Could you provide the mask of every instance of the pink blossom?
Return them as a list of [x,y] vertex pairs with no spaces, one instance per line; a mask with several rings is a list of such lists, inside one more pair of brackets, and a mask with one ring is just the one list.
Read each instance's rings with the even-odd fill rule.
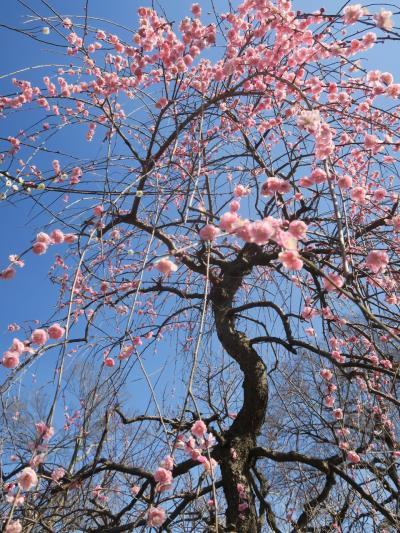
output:
[[241,499],[247,499],[246,491],[244,485],[240,483],[238,483],[236,487],[238,494]]
[[16,274],[16,270],[12,267],[9,267],[0,272],[0,279],[9,280],[10,280],[14,278]]
[[52,165],[53,169],[55,174],[58,175],[60,174],[61,170],[60,164],[58,160],[53,160]]
[[375,250],[368,253],[366,260],[366,265],[374,274],[386,272],[385,271],[389,263],[389,259],[388,255],[385,251],[379,250]]
[[298,240],[303,239],[307,231],[308,227],[303,221],[297,220],[293,220],[295,221],[290,222],[288,230],[291,235],[296,239]]
[[52,232],[50,236],[53,242],[57,244],[60,244],[64,242],[64,234],[61,230],[57,229],[53,231]]
[[24,261],[20,259],[18,255],[12,254],[13,255],[9,255],[9,260],[12,264],[21,268],[23,268],[25,265]]
[[318,110],[304,110],[298,115],[297,120],[297,125],[301,128],[305,129],[311,133],[315,133],[319,130],[320,124],[320,114]]
[[353,450],[351,450],[347,452],[347,460],[351,463],[356,464],[360,463],[361,459],[359,455]]
[[351,198],[355,203],[360,204],[365,204],[366,202],[366,189],[363,187],[358,186],[358,187],[353,188],[351,194]]
[[205,459],[200,462],[204,465],[203,466],[205,471],[210,474],[213,472],[218,463],[217,462],[217,461],[212,458],[209,460],[204,457],[202,458]]
[[324,183],[327,179],[327,175],[325,171],[320,168],[315,168],[312,172],[310,176],[310,180],[311,179],[313,183],[318,184]]
[[3,356],[2,360],[2,364],[3,364],[5,368],[11,369],[16,368],[19,364],[19,355],[17,352],[11,351],[6,351]]
[[284,267],[290,270],[300,270],[303,266],[303,262],[300,257],[299,252],[295,250],[285,250],[287,251],[280,252],[278,256],[279,259],[282,263]]
[[160,464],[160,466],[168,470],[172,470],[174,466],[174,461],[172,457],[168,455],[164,459]]
[[70,18],[66,17],[67,18],[64,18],[62,22],[64,27],[64,28],[69,29],[71,28],[73,24]]
[[8,137],[8,140],[14,148],[18,149],[20,145],[20,140],[14,137],[10,137],[12,136]]
[[33,456],[29,463],[32,468],[36,468],[45,461],[45,454],[43,453],[40,454],[37,454]]
[[240,205],[239,201],[235,200],[233,200],[230,204],[230,212],[235,213],[240,209]]
[[333,410],[333,414],[337,421],[338,420],[342,420],[343,418],[343,413],[342,409],[338,408],[337,408]]
[[10,348],[11,351],[15,351],[16,352],[20,355],[26,350],[26,347],[24,343],[23,342],[16,338],[14,338],[12,344]]
[[261,187],[261,195],[273,195],[276,193],[284,194],[290,191],[291,187],[289,182],[278,177],[272,176],[265,181]]
[[104,207],[102,205],[98,205],[93,208],[94,215],[97,217],[101,217],[103,215],[104,211]]
[[160,527],[165,522],[166,518],[166,513],[164,509],[160,507],[150,507],[147,513],[147,525],[153,527]]
[[130,346],[126,346],[122,348],[118,356],[119,361],[120,360],[123,360],[128,358],[132,355],[134,348],[131,344]]
[[65,470],[61,467],[59,467],[52,471],[51,477],[53,480],[53,481],[57,482],[65,476]]
[[254,222],[250,225],[250,229],[251,241],[258,245],[264,245],[268,243],[268,242],[274,234],[275,231],[270,222],[266,219]]
[[113,358],[109,357],[106,357],[104,360],[104,365],[108,367],[113,367],[115,366],[115,362]]
[[344,15],[344,22],[347,24],[353,24],[359,20],[360,18],[366,14],[366,9],[362,8],[361,4],[353,4],[355,5],[350,5],[345,7],[343,11]]
[[73,185],[75,185],[80,183],[80,177],[83,175],[82,170],[80,167],[76,167],[72,169],[72,171],[70,180],[70,184]]
[[25,467],[19,475],[17,479],[18,479],[18,484],[22,490],[28,491],[32,488],[36,486],[38,483],[38,478],[36,472],[30,467]]
[[46,423],[42,421],[39,422],[35,424],[35,425],[37,433],[39,438],[43,438],[45,440],[49,440],[54,434],[54,428],[46,425]]
[[233,193],[235,197],[242,197],[247,196],[250,194],[250,190],[246,187],[240,184],[239,184],[235,186],[234,191]]
[[130,490],[130,491],[132,495],[132,496],[136,496],[140,491],[140,486],[136,485],[133,485]]
[[64,242],[68,244],[72,244],[77,241],[77,236],[73,234],[65,234],[64,237]]
[[5,533],[21,533],[22,531],[22,526],[19,520],[15,520],[17,521],[11,521],[5,528]]
[[333,373],[328,369],[325,368],[320,370],[320,374],[322,378],[328,381],[332,379],[333,375]]
[[194,17],[198,17],[197,18],[201,16],[201,8],[199,4],[197,3],[193,3],[191,7],[191,11]]
[[333,396],[329,395],[328,394],[325,398],[324,402],[326,407],[330,408],[333,407],[333,406],[335,402],[335,398]]
[[199,231],[199,235],[202,240],[207,241],[213,241],[219,235],[220,231],[217,227],[212,224],[207,224]]
[[338,182],[337,182],[340,189],[348,189],[352,187],[353,180],[352,180],[351,176],[347,175],[342,175],[344,176],[339,177]]
[[199,461],[201,464],[204,460],[204,457],[202,456],[202,452],[200,449],[196,448],[197,449],[193,449],[190,453],[191,459]]
[[41,255],[45,254],[48,248],[48,245],[44,242],[36,242],[32,245],[32,249],[33,253],[38,254],[36,255]]
[[334,273],[329,273],[324,277],[323,282],[325,290],[329,292],[336,291],[337,289],[342,287],[344,283],[344,279],[338,274]]
[[299,179],[299,186],[302,187],[311,187],[313,184],[313,182],[310,177],[306,176],[305,176]]
[[305,320],[310,320],[319,313],[318,312],[318,311],[309,306],[305,306],[301,314],[302,318]]
[[251,230],[252,224],[249,220],[245,219],[246,220],[239,220],[237,224],[236,225],[234,232],[237,236],[247,242],[252,242],[252,237]]
[[383,201],[386,198],[387,192],[384,188],[378,188],[373,192],[372,199],[375,202],[379,203]]
[[198,420],[192,425],[191,430],[191,432],[194,436],[199,438],[203,437],[207,430],[207,427],[203,420]]
[[43,329],[36,329],[32,332],[31,337],[32,343],[38,345],[43,345],[47,342],[49,337],[48,336],[47,332]]
[[366,134],[364,138],[364,146],[366,150],[370,150],[374,154],[378,153],[382,148],[382,141],[378,139],[375,135],[367,134]]
[[278,229],[273,237],[273,240],[283,248],[286,250],[297,250],[297,247],[298,243],[296,238],[295,238],[291,232],[287,231],[286,232]]
[[162,97],[157,101],[156,105],[155,103],[156,108],[161,109],[167,106],[168,102],[168,99],[164,97]]
[[394,24],[392,18],[391,18],[393,14],[391,11],[385,10],[382,9],[378,14],[374,15],[374,20],[377,26],[382,29],[389,31],[393,29]]
[[50,338],[53,339],[57,340],[63,337],[65,333],[65,329],[58,324],[59,323],[55,323],[49,327],[47,331]]
[[177,265],[167,258],[162,258],[156,262],[154,266],[158,270],[163,274],[168,276],[174,272],[178,269]]
[[220,218],[220,223],[219,225],[221,230],[230,233],[234,231],[234,227],[237,222],[239,219],[239,215],[235,212],[230,211],[223,214]]
[[386,84],[387,85],[392,85],[394,80],[393,75],[389,72],[382,72],[380,76],[380,80],[381,82]]
[[[335,130],[332,130],[329,125],[324,123],[325,124],[321,124],[320,128],[315,135],[316,144],[315,145],[315,153],[316,159],[325,160],[334,152],[335,146],[333,142],[333,135]],[[320,175],[322,180],[321,173]]]
[[52,239],[48,234],[44,232],[39,232],[36,237],[36,241],[39,242],[46,244],[47,246],[52,244],[53,243]]
[[156,470],[154,474],[154,478],[158,485],[157,488],[158,491],[168,490],[172,484],[173,479],[172,478],[172,473],[171,471],[161,467]]

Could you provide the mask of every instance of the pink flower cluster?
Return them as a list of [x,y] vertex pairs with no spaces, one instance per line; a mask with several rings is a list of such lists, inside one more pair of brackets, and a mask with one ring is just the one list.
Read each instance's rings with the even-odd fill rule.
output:
[[326,160],[335,150],[335,146],[333,142],[333,138],[334,130],[333,131],[327,123],[323,123],[320,127],[318,132],[315,137],[316,144],[315,145],[315,155],[316,159],[322,160]]
[[2,362],[5,367],[9,369],[16,368],[19,364],[20,360],[20,356],[25,352],[32,352],[28,345],[16,338],[14,338],[11,346],[8,351],[5,352],[3,356]]
[[173,460],[171,456],[167,456],[162,462],[159,468],[155,471],[154,476],[155,481],[157,482],[156,489],[157,492],[160,492],[168,490],[172,487],[173,478],[172,471],[174,464]]
[[385,272],[389,263],[389,259],[388,255],[385,251],[381,250],[372,250],[367,256],[365,263],[369,270],[375,274],[381,273]]
[[38,436],[38,439],[49,440],[54,434],[54,428],[50,426],[47,426],[45,422],[41,421],[35,424],[35,425]]
[[60,229],[56,229],[49,235],[44,232],[37,233],[36,240],[32,246],[32,251],[38,255],[42,255],[46,253],[50,245],[59,244],[65,243],[70,244],[74,243],[77,239],[76,235],[72,234],[64,234]]
[[66,330],[57,323],[55,323],[46,330],[41,328],[36,329],[32,332],[30,342],[28,341],[23,342],[16,338],[13,339],[13,342],[9,350],[4,353],[2,362],[5,367],[11,369],[16,368],[20,362],[20,356],[25,352],[34,353],[34,350],[28,345],[32,344],[42,346],[51,338],[57,340],[63,337]]
[[304,129],[310,133],[316,134],[320,130],[321,119],[320,114],[318,110],[303,110],[297,117],[297,124],[299,127]]
[[[239,206],[236,201],[231,203],[231,210],[221,215],[219,228],[209,223],[200,230],[199,235],[202,240],[213,241],[219,235],[221,230],[235,235],[245,241],[254,243],[261,246],[273,241],[284,249],[279,255],[279,259],[285,267],[291,270],[300,270],[303,266],[303,262],[297,249],[297,243],[299,239],[304,239],[307,231],[307,226],[303,221],[297,220],[291,221],[288,226],[287,231],[282,229],[283,224],[282,221],[269,217],[259,221],[251,222],[246,219],[241,219],[237,212]],[[287,182],[278,178],[269,178],[267,181],[267,186],[263,186],[266,194],[274,192],[286,190]],[[270,187],[272,182],[272,190]]]
[[21,489],[25,491],[28,491],[35,487],[38,483],[38,478],[36,472],[30,467],[25,467],[19,475],[17,479],[18,479],[18,484]]
[[208,452],[215,444],[215,438],[209,434],[207,436],[207,427],[203,420],[198,420],[192,425],[191,432],[191,436],[185,437],[185,435],[179,435],[177,439],[176,448],[181,450],[190,455],[192,459],[197,461],[202,464],[207,473],[211,473],[218,463],[212,458],[206,457],[203,453],[204,451]]
[[261,194],[265,196],[277,194],[283,194],[287,193],[291,190],[291,186],[289,182],[278,177],[272,176],[267,179],[261,187]]
[[393,13],[391,11],[382,9],[378,14],[374,15],[374,20],[375,22],[378,27],[387,31],[391,31],[393,28],[394,24],[392,18]]
[[177,265],[167,258],[162,258],[156,262],[154,266],[158,270],[163,274],[167,276],[171,275],[173,272],[177,271],[178,267]]
[[358,21],[361,17],[367,14],[367,10],[360,5],[362,4],[353,4],[355,5],[350,5],[345,7],[343,11],[344,17],[343,17],[345,24],[353,24]]
[[332,292],[337,291],[344,285],[344,281],[345,281],[343,277],[336,273],[327,273],[323,279],[323,283],[324,287],[327,292]]
[[147,520],[147,525],[151,527],[161,527],[165,521],[166,519],[166,514],[165,510],[161,507],[160,506],[156,507],[151,506],[148,511],[146,516]]
[[47,330],[39,328],[40,329],[36,329],[32,332],[31,339],[32,343],[41,346],[47,342],[49,338],[56,340],[58,340],[64,336],[65,332],[65,328],[62,327],[57,323],[52,324]]

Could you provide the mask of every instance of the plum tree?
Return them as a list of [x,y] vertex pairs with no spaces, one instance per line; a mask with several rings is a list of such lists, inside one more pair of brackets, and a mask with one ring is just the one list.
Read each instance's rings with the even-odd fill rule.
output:
[[[66,55],[66,63],[13,79],[13,92],[0,97],[0,109],[8,131],[2,139],[2,199],[23,213],[37,213],[37,229],[29,226],[2,268],[1,279],[19,290],[20,267],[29,272],[35,253],[59,294],[46,318],[9,325],[10,340],[3,353],[2,510],[5,532],[92,532],[157,531],[260,532],[399,531],[399,342],[399,205],[400,86],[389,72],[368,69],[365,59],[375,45],[393,47],[399,38],[390,9],[347,4],[339,11],[296,12],[289,0],[245,0],[203,13],[199,3],[179,22],[150,7],[139,8],[136,29],[98,19],[86,8],[82,16],[65,16],[47,3],[50,15],[34,14],[31,24],[44,26],[40,37]],[[38,40],[37,29],[24,29],[24,34]]]

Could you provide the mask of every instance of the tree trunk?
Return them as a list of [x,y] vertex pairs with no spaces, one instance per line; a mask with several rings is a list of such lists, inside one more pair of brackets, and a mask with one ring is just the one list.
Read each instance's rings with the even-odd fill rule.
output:
[[[218,459],[221,468],[223,487],[227,502],[226,517],[226,532],[255,533],[259,530],[256,509],[252,494],[250,481],[251,451],[256,445],[256,440],[264,420],[268,398],[266,367],[263,361],[252,347],[249,340],[245,334],[235,329],[235,319],[234,314],[230,313],[234,297],[242,282],[243,277],[252,270],[247,261],[242,261],[233,267],[230,272],[225,272],[222,281],[211,290],[211,297],[218,338],[226,352],[238,363],[243,374],[243,404],[230,428],[224,435],[224,446]],[[239,504],[247,504],[249,508],[239,511]]]

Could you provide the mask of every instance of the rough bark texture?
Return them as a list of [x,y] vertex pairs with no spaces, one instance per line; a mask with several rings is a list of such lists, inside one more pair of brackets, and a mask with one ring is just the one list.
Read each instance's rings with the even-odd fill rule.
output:
[[[268,398],[268,391],[266,369],[264,362],[252,347],[246,335],[235,328],[235,316],[231,311],[235,295],[241,284],[244,276],[251,272],[250,248],[242,257],[230,265],[223,273],[223,277],[220,283],[214,285],[211,294],[217,334],[222,346],[231,357],[238,363],[243,374],[243,404],[236,418],[224,436],[224,445],[218,458],[222,473],[223,487],[227,502],[226,521],[226,532],[256,533],[259,529],[255,504],[251,496],[251,490],[250,469],[252,464],[251,451],[256,445],[256,440],[264,420]],[[244,487],[247,498],[246,502],[239,498],[238,483]],[[249,507],[242,513],[238,513],[239,503],[247,503]]]

